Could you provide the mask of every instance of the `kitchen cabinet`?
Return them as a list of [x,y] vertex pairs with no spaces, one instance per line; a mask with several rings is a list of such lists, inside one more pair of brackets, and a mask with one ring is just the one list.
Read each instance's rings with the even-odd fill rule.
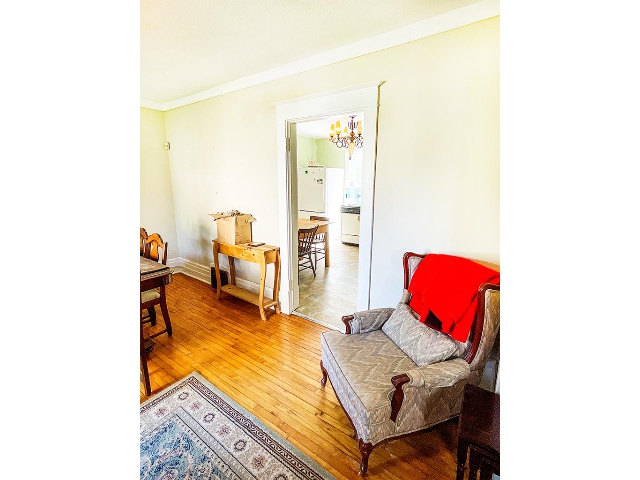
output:
[[343,205],[340,209],[341,213],[341,240],[343,244],[354,245],[359,245],[360,215],[360,206],[347,206]]

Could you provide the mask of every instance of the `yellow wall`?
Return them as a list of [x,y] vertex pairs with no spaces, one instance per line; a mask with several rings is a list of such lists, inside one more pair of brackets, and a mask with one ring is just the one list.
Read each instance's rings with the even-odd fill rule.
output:
[[[394,306],[399,299],[402,286],[402,254],[407,251],[457,254],[499,263],[499,17],[487,20],[403,45],[227,94],[166,112],[167,134],[172,146],[169,153],[178,239],[183,257],[207,266],[212,260],[211,241],[216,235],[214,223],[207,213],[234,208],[255,216],[254,239],[273,244],[282,244],[278,229],[278,212],[275,102],[378,80],[385,81],[380,90],[380,100],[376,174],[371,296],[373,306]],[[239,277],[258,282],[258,271],[243,271],[244,265],[238,272]]]
[[164,241],[169,243],[167,251],[169,260],[179,256],[169,165],[169,156],[163,145],[166,140],[165,113],[145,108],[140,108],[140,226],[145,228],[149,234],[154,233],[159,233]]

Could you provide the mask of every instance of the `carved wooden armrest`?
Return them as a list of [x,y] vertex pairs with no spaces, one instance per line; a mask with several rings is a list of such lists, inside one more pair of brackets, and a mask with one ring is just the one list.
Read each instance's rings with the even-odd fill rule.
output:
[[385,322],[386,322],[396,308],[379,308],[365,311],[357,312],[352,315],[342,317],[342,320],[346,328],[345,334],[356,334],[365,333],[376,330],[380,330]]
[[395,390],[391,402],[392,409],[390,418],[394,423],[396,420],[404,399],[404,391],[403,386],[418,388],[424,387],[431,388],[440,388],[452,386],[460,380],[467,378],[470,374],[470,366],[466,361],[460,358],[450,360],[428,365],[409,370],[405,373],[392,377],[391,382],[394,386]]

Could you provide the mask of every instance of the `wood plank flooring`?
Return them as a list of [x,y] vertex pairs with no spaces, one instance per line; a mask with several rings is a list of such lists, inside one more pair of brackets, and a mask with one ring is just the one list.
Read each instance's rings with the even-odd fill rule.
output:
[[[173,328],[172,338],[162,335],[154,339],[156,344],[149,361],[152,396],[196,370],[217,387],[340,479],[356,479],[361,458],[352,428],[329,383],[324,388],[320,386],[320,334],[328,329],[299,317],[269,312],[267,321],[261,321],[257,306],[224,294],[220,300],[215,300],[211,286],[182,274],[174,274],[172,283],[167,287],[167,301]],[[456,472],[456,424],[451,422],[419,435],[384,443],[375,448],[370,456],[367,477],[372,480],[427,479],[454,479]],[[162,317],[158,309],[158,326],[145,325],[145,331],[151,333],[162,327]],[[140,402],[147,400],[140,383]]]

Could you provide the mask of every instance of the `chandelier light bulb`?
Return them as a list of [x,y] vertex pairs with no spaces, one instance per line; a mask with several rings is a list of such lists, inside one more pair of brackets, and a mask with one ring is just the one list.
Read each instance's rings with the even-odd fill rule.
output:
[[352,115],[347,123],[347,127],[344,127],[342,135],[340,122],[336,120],[335,125],[331,123],[330,136],[331,141],[339,148],[348,148],[349,158],[350,161],[355,148],[363,148],[364,140],[362,136],[362,121],[354,122],[355,115]]

